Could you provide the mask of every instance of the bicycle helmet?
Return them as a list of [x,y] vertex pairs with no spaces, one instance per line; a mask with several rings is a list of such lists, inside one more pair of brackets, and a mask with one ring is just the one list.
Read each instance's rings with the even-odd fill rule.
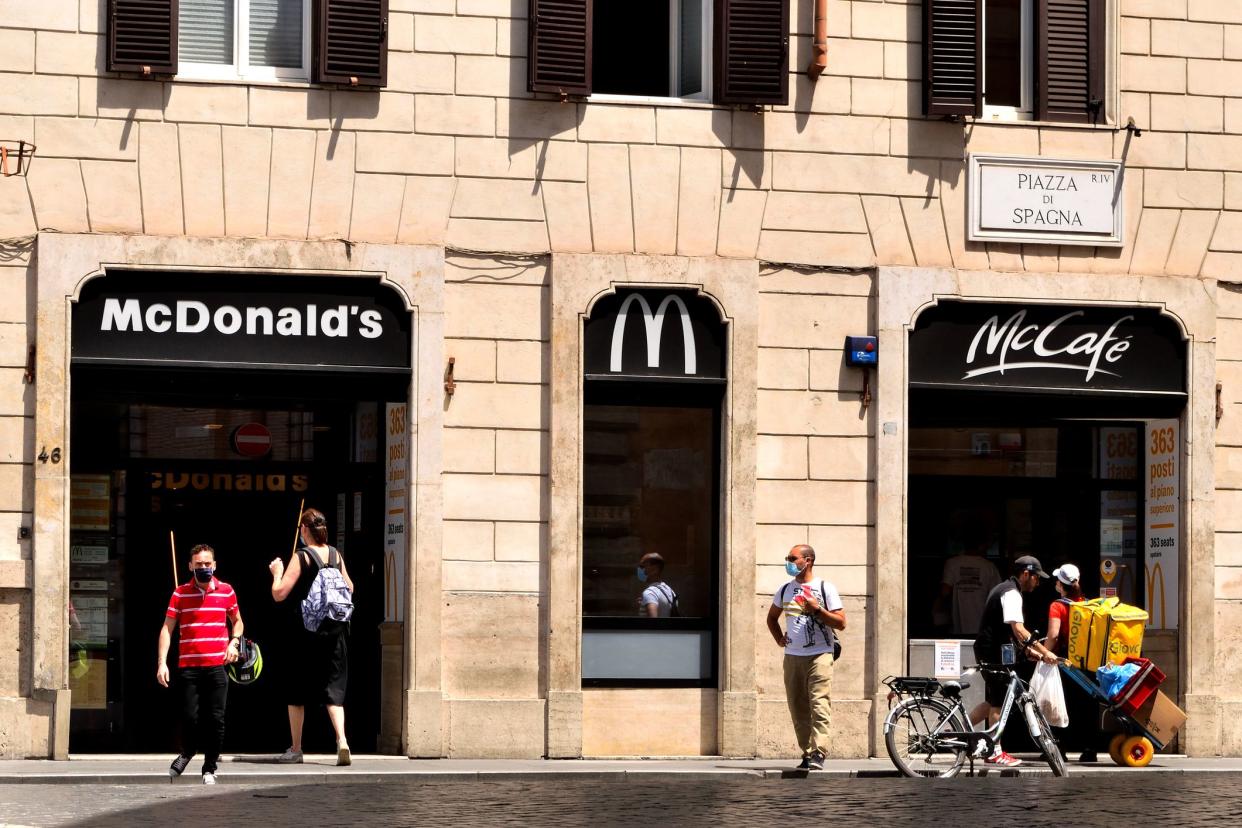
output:
[[255,681],[260,675],[263,665],[262,655],[257,644],[249,639],[240,637],[239,644],[238,660],[227,665],[227,672],[229,679],[240,685],[246,685]]

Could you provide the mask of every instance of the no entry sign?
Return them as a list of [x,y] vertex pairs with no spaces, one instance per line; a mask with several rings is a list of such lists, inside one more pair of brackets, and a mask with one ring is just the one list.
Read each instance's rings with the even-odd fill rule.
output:
[[233,448],[239,454],[246,457],[264,457],[271,451],[271,433],[265,425],[251,422],[240,426],[233,432],[232,439]]

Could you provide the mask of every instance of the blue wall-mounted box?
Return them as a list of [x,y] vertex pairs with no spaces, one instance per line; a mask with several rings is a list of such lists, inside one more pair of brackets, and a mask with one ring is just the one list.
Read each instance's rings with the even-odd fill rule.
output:
[[847,336],[845,340],[845,353],[847,365],[851,367],[866,367],[875,366],[878,361],[878,344],[877,337],[871,336]]

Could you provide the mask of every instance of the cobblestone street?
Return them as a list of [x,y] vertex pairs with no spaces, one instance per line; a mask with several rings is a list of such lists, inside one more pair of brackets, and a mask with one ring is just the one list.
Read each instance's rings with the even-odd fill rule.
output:
[[237,826],[290,826],[358,824],[395,825],[700,825],[747,826],[798,823],[903,826],[927,825],[950,819],[956,824],[1023,826],[1088,822],[1101,825],[1226,825],[1242,817],[1242,795],[1232,774],[1133,774],[1056,779],[1051,777],[964,779],[941,783],[899,779],[835,778],[770,780],[737,778],[616,782],[590,778],[507,781],[450,782],[398,779],[382,782],[341,782],[324,785],[277,786],[248,783],[205,788],[189,780],[175,786],[61,785],[17,784],[0,787],[0,826]]

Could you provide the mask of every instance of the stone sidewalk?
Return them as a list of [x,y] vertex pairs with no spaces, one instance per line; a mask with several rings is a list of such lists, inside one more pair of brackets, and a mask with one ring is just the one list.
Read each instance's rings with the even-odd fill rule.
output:
[[[797,778],[808,774],[792,769],[797,760],[703,758],[655,759],[526,760],[416,759],[371,755],[355,756],[351,767],[337,768],[334,755],[308,755],[301,765],[277,765],[271,755],[226,755],[220,760],[220,783],[266,783],[281,785],[330,781],[374,781],[394,777],[441,781],[540,779],[592,777],[602,780],[718,778],[729,775],[765,778]],[[163,755],[80,755],[65,761],[37,760],[0,760],[0,784],[29,783],[109,784],[168,784],[167,769],[172,757]],[[1070,774],[1231,773],[1242,772],[1242,758],[1194,758],[1160,754],[1147,769],[1120,768],[1108,760],[1093,764],[1070,763]],[[887,777],[899,775],[888,758],[828,760],[823,771],[810,773],[810,778]],[[988,774],[1030,776],[1051,774],[1047,766],[1036,755],[1023,755],[1024,765],[1012,770],[987,769]],[[197,784],[199,763],[197,758],[177,784]]]

